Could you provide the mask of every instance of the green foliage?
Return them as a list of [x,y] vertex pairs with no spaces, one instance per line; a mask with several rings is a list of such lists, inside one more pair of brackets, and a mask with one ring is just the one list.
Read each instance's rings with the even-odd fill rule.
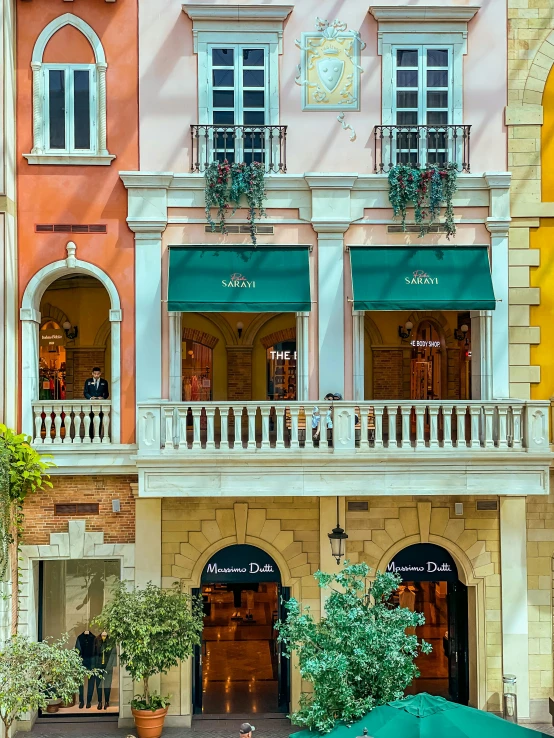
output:
[[393,606],[389,599],[402,580],[398,575],[378,572],[370,589],[365,585],[370,569],[365,563],[352,565],[346,563],[338,574],[328,574],[318,571],[314,576],[321,589],[332,587],[321,621],[316,621],[307,607],[302,610],[297,600],[292,599],[284,605],[288,611],[286,620],[277,624],[279,641],[284,644],[288,657],[297,652],[299,669],[302,679],[313,685],[313,693],[302,693],[299,711],[290,716],[294,723],[322,732],[329,732],[338,719],[350,723],[360,718],[374,707],[403,696],[405,689],[419,673],[414,661],[420,653],[431,653],[431,645],[421,640],[407,630],[424,623],[423,615],[408,609]]
[[252,242],[256,246],[256,219],[265,216],[264,202],[266,198],[264,164],[257,162],[231,164],[225,162],[213,162],[207,167],[205,175],[206,180],[205,189],[205,210],[207,219],[213,232],[217,226],[211,214],[211,209],[217,207],[217,213],[218,225],[222,233],[227,234],[226,218],[232,203],[234,213],[239,206],[241,197],[245,196],[248,207],[248,217]]
[[389,185],[389,199],[395,216],[400,216],[403,230],[406,230],[406,214],[408,206],[412,205],[414,209],[414,220],[420,227],[420,238],[429,232],[430,226],[437,222],[440,216],[442,203],[445,203],[445,224],[447,239],[456,234],[456,228],[452,200],[457,187],[457,164],[448,164],[443,166],[433,165],[421,168],[400,164],[392,167],[388,175]]
[[170,696],[164,697],[156,693],[150,694],[149,703],[144,699],[142,695],[135,695],[131,702],[131,707],[136,710],[149,710],[153,712],[159,709],[163,709],[170,704]]
[[49,700],[56,699],[71,701],[85,677],[99,672],[87,670],[83,665],[80,654],[76,650],[66,648],[64,639],[52,643],[42,642],[33,642],[22,636],[16,636],[5,643],[0,654],[0,715],[7,732],[14,721],[26,712],[46,708]]
[[[48,480],[47,470],[54,465],[46,456],[42,456],[31,446],[31,438],[24,434],[18,434],[0,423],[0,580],[5,577],[9,559],[9,548],[12,543],[18,544],[23,520],[22,508],[27,495],[52,485]],[[6,464],[8,469],[6,474]]]
[[149,709],[153,698],[159,706],[160,695],[150,695],[148,681],[155,674],[164,673],[192,654],[194,646],[200,644],[203,625],[202,603],[200,598],[192,597],[181,592],[178,583],[172,589],[164,590],[149,582],[144,589],[128,590],[123,581],[117,585],[112,600],[94,621],[99,628],[108,632],[111,639],[120,646],[120,661],[127,669],[134,681],[143,681],[143,692],[142,699]]

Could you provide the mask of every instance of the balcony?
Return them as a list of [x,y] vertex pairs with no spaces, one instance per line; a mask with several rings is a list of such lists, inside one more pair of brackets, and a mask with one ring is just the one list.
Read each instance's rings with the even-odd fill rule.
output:
[[266,173],[286,173],[286,144],[287,126],[279,125],[234,125],[230,126],[199,124],[191,125],[192,173],[203,173],[212,162],[247,163],[258,162],[264,164]]
[[138,410],[138,438],[139,456],[174,454],[197,457],[228,452],[247,454],[279,452],[292,455],[296,453],[335,454],[347,451],[362,455],[424,454],[429,453],[462,455],[477,452],[516,454],[533,451],[548,452],[548,402],[511,400],[490,402],[470,401],[458,402],[370,401],[362,403],[337,402],[330,408],[321,403],[319,434],[314,426],[314,405],[301,403],[243,402],[184,403],[152,402],[140,404]]
[[455,164],[459,172],[470,173],[470,125],[382,125],[374,127],[374,151],[375,173],[386,173],[395,165],[400,164],[411,165],[415,167]]
[[33,444],[44,446],[50,445],[77,446],[81,448],[87,444],[100,444],[106,446],[111,444],[110,427],[111,401],[103,400],[99,403],[67,400],[56,402],[33,402],[34,426],[34,433]]

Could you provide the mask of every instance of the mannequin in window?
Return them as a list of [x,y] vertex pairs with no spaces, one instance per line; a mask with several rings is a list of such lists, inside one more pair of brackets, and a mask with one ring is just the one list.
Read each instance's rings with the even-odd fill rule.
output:
[[[83,666],[87,669],[92,669],[96,667],[96,636],[87,628],[78,636],[75,644],[75,648],[81,656]],[[86,708],[90,708],[95,686],[96,685],[98,697],[100,698],[97,676],[92,676],[88,678]],[[84,681],[79,687],[79,707],[81,710],[84,706]]]
[[[101,710],[104,706],[104,710],[108,709],[109,705],[113,673],[117,657],[116,648],[110,640],[106,631],[104,631],[96,638],[96,668],[102,670],[103,674],[98,679],[97,685],[98,705],[98,710]],[[104,704],[102,704],[102,690],[103,692]]]

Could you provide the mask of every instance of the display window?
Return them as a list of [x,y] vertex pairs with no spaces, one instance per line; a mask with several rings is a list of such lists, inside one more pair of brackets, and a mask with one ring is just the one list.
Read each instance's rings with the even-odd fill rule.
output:
[[267,399],[279,401],[284,400],[296,400],[297,396],[297,358],[296,341],[286,341],[274,345],[267,349]]
[[49,321],[41,327],[39,337],[39,400],[66,400],[66,361],[65,334],[63,328],[53,321]]
[[183,342],[182,359],[182,401],[211,401],[213,385],[213,349],[196,341],[187,340]]
[[68,703],[51,704],[48,708],[48,716],[56,717],[97,716],[118,713],[120,704],[119,677],[119,664],[117,650],[108,633],[103,633],[92,623],[109,601],[115,586],[120,579],[120,560],[105,560],[85,559],[80,560],[41,561],[39,565],[39,640],[59,639],[67,635],[67,648],[75,648],[80,652],[84,667],[104,670],[102,676],[85,679],[79,690]]
[[441,337],[432,323],[425,321],[419,325],[416,336],[412,341],[411,378],[411,400],[432,400],[441,399],[441,383],[442,345]]

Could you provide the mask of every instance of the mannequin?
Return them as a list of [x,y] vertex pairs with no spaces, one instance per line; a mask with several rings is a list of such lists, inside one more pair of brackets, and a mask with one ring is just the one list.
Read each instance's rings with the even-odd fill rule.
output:
[[[98,702],[98,710],[101,710],[103,706],[104,710],[108,709],[110,697],[114,666],[115,666],[117,655],[115,646],[110,641],[105,630],[96,638],[96,668],[103,670],[103,675],[98,678],[97,686]],[[102,704],[102,691],[103,689],[104,705]]]
[[[96,636],[87,628],[77,638],[75,648],[81,656],[83,666],[87,669],[91,669],[95,668],[96,654]],[[99,695],[98,680],[96,676],[92,676],[88,679],[87,692],[87,697],[86,708],[90,708],[95,686],[96,685],[98,695]],[[81,710],[84,706],[84,682],[79,686],[79,707]]]

